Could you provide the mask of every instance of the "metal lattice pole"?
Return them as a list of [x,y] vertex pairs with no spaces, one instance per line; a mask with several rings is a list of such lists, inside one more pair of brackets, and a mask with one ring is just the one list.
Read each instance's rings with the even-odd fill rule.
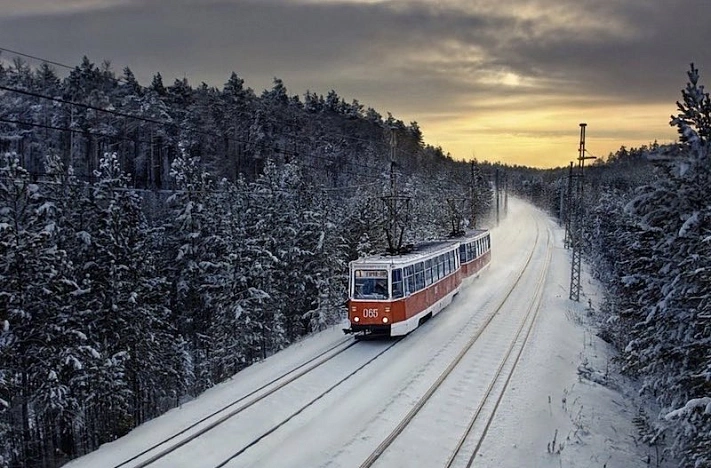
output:
[[567,192],[564,205],[563,214],[565,225],[565,231],[564,246],[566,249],[571,247],[571,231],[572,211],[574,210],[573,199],[573,186],[574,180],[573,167],[573,163],[571,160],[569,170]]
[[499,226],[500,220],[500,182],[499,169],[497,168],[495,172],[495,182],[496,204],[496,226]]
[[572,253],[571,271],[570,294],[569,298],[575,301],[579,301],[581,288],[580,279],[581,273],[582,253],[584,234],[584,181],[583,177],[584,171],[584,161],[587,159],[596,159],[593,157],[585,157],[585,137],[586,123],[580,123],[580,139],[578,163],[578,174],[574,177],[576,184],[576,192],[573,212],[571,213],[572,219],[570,234]]

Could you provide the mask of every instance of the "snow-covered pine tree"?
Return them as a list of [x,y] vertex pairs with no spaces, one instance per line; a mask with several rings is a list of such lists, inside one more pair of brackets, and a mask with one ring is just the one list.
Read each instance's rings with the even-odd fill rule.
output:
[[[14,154],[4,154],[0,160],[0,312],[0,361],[1,389],[0,419],[7,431],[10,452],[1,454],[11,465],[36,466],[61,460],[61,449],[69,456],[72,450],[72,422],[79,405],[77,395],[71,391],[73,379],[83,371],[78,358],[86,340],[72,308],[72,296],[79,288],[71,279],[71,265],[64,251],[57,248],[57,212],[55,204],[44,196],[39,185],[34,185]],[[14,413],[13,424],[8,426],[7,412]]]
[[646,388],[652,392],[667,413],[665,418],[673,437],[673,447],[683,456],[683,462],[692,466],[705,466],[711,464],[711,457],[708,449],[711,445],[711,384],[711,356],[708,351],[711,337],[709,278],[711,251],[709,241],[711,237],[711,208],[708,203],[708,190],[711,185],[711,158],[709,152],[711,129],[711,106],[709,95],[699,83],[699,72],[693,65],[688,73],[689,82],[682,92],[683,102],[678,103],[679,114],[672,117],[671,124],[677,126],[681,142],[677,149],[660,151],[658,167],[666,175],[647,188],[630,205],[640,227],[655,240],[649,250],[650,265],[656,264],[656,270],[644,272],[645,289],[640,296],[640,304],[644,304],[644,319],[638,323],[628,349],[637,353]]
[[223,161],[218,161],[223,175],[233,182],[237,181],[239,174],[245,172],[245,163],[244,159],[245,145],[249,138],[249,129],[251,125],[251,114],[250,109],[254,104],[256,97],[252,89],[244,87],[244,80],[233,72],[224,86],[221,97],[224,114],[223,118],[219,125],[227,139],[227,154]]
[[250,286],[261,293],[251,302],[251,312],[259,331],[260,341],[255,343],[255,352],[264,358],[281,349],[289,342],[286,329],[286,313],[293,299],[285,294],[290,286],[296,292],[299,286],[291,283],[285,263],[293,252],[296,229],[290,224],[295,218],[293,193],[291,184],[295,182],[293,168],[286,169],[280,168],[271,160],[266,160],[263,172],[255,182],[249,185],[251,200],[249,213],[251,217],[246,234],[254,243],[253,255],[251,267],[247,273]]
[[301,317],[305,326],[303,334],[316,332],[336,323],[345,317],[344,299],[347,295],[347,270],[345,241],[338,233],[337,225],[330,218],[334,211],[333,206],[329,206],[330,200],[311,189],[311,197],[307,198],[308,202],[302,215],[302,231],[301,235],[304,251],[309,253],[302,260],[301,268],[306,272],[303,279],[304,285],[306,311]]
[[199,158],[191,156],[184,149],[172,164],[171,174],[174,178],[177,190],[167,201],[172,208],[173,218],[167,227],[166,255],[164,266],[170,278],[173,321],[182,337],[188,342],[191,368],[184,376],[193,375],[194,381],[189,386],[191,394],[195,395],[214,384],[210,367],[211,355],[214,349],[213,337],[209,333],[215,311],[212,306],[214,277],[220,266],[220,260],[226,249],[225,241],[219,234],[219,225],[222,221],[219,214],[214,185],[209,176],[201,167]]
[[672,117],[670,124],[676,126],[680,136],[680,152],[675,159],[676,174],[680,182],[679,195],[684,201],[682,209],[678,211],[674,243],[669,248],[677,265],[667,289],[668,315],[673,315],[680,325],[674,329],[668,326],[667,333],[659,338],[675,340],[683,351],[679,359],[680,366],[671,368],[665,389],[671,411],[666,418],[676,422],[675,431],[682,444],[684,460],[696,466],[711,466],[711,351],[711,260],[711,206],[708,201],[708,194],[711,187],[711,100],[703,85],[699,85],[699,70],[691,64],[686,88],[682,92],[683,102],[677,102],[679,113]]
[[83,397],[80,424],[75,425],[82,431],[81,450],[90,450],[125,433],[136,425],[166,410],[174,403],[180,364],[180,349],[169,321],[170,313],[166,305],[167,283],[156,271],[150,233],[144,218],[139,197],[127,188],[127,177],[121,172],[116,154],[107,154],[101,160],[96,175],[98,181],[94,186],[85,188],[75,207],[78,212],[71,220],[76,235],[72,245],[76,251],[74,256],[81,288],[76,295],[78,313],[86,327],[87,342],[85,347],[95,359],[84,361],[85,377],[77,383]]
[[217,186],[217,190],[211,196],[216,198],[215,206],[218,210],[216,214],[218,221],[216,226],[215,239],[220,241],[222,245],[211,262],[204,284],[207,306],[213,309],[212,318],[205,333],[211,337],[212,348],[207,365],[209,367],[212,381],[218,383],[233,375],[245,366],[245,336],[241,321],[244,311],[246,287],[243,272],[242,246],[248,242],[244,237],[243,212],[244,208],[244,196],[236,186],[223,179]]
[[112,330],[115,335],[116,353],[127,352],[126,363],[127,379],[132,399],[133,422],[138,425],[168,409],[167,402],[174,400],[174,392],[181,391],[179,376],[183,372],[181,358],[183,351],[175,329],[170,321],[171,315],[166,298],[169,291],[169,285],[164,275],[159,271],[152,244],[155,232],[150,230],[143,213],[140,197],[134,192],[126,189],[127,177],[120,169],[115,154],[107,154],[102,161],[98,184],[95,190],[106,193],[103,218],[105,230],[94,237],[95,242],[114,252],[109,258],[113,266],[112,283],[115,290],[112,306],[118,327]]

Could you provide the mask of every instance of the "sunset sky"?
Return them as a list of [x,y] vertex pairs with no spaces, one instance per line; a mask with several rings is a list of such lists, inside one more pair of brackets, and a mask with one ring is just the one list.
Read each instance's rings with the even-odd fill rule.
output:
[[[283,80],[290,95],[302,95],[308,90],[325,95],[332,89],[349,102],[354,99],[386,116],[389,112],[406,123],[418,121],[427,143],[438,146],[458,159],[477,159],[540,167],[563,166],[578,155],[579,122],[587,122],[587,148],[593,155],[604,156],[624,145],[628,147],[676,140],[676,132],[669,124],[692,61],[700,69],[702,82],[711,85],[711,0],[439,0],[0,0],[0,47],[71,65],[79,64],[84,54],[96,64],[109,59],[118,75],[128,65],[142,84],[148,85],[156,71],[162,74],[165,85],[185,76],[193,86],[203,82],[221,88],[233,70],[258,94],[271,87],[274,76]],[[3,51],[1,58],[10,60],[13,55]]]

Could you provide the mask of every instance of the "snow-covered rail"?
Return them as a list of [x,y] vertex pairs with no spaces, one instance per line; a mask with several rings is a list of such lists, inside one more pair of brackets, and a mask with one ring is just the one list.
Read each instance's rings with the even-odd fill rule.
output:
[[389,343],[388,345],[340,380],[335,383],[319,394],[308,402],[297,409],[287,417],[259,436],[252,441],[233,453],[222,462],[215,467],[220,468],[225,466],[241,455],[250,448],[255,445],[281,427],[285,425],[295,417],[324,397],[332,391],[354,376],[381,356],[394,347],[401,339],[401,337]]
[[[495,376],[490,382],[485,393],[458,443],[451,456],[445,465],[446,468],[457,466],[460,460],[466,461],[466,467],[470,468],[473,464],[476,456],[485,438],[510,381],[514,373],[540,311],[544,288],[552,255],[551,234],[549,230],[546,258],[535,291],[533,299],[524,318],[521,322],[515,337],[511,342],[505,355],[501,360]],[[466,459],[465,445],[475,445],[470,455]],[[481,430],[475,432],[475,425],[483,423]],[[498,383],[504,380],[499,391],[494,391]],[[484,411],[485,407],[494,404],[488,411]]]
[[[461,362],[466,358],[471,359],[473,354],[472,349],[488,329],[494,320],[506,306],[513,293],[518,289],[528,288],[528,285],[522,285],[524,274],[528,271],[540,240],[540,228],[536,235],[536,239],[526,261],[519,271],[515,281],[511,284],[507,292],[495,308],[489,313],[480,327],[465,344],[459,353],[451,362],[411,409],[400,422],[360,466],[368,468],[380,460],[385,462],[384,466],[388,466],[388,461],[381,459],[389,448],[405,431],[408,426],[417,418],[421,418],[424,424],[431,419],[426,416],[419,416],[427,404],[432,400],[434,395],[442,392],[441,388],[456,369],[464,367]],[[487,401],[491,401],[490,397],[503,372],[506,362],[513,362],[509,358],[521,336],[524,325],[528,323],[527,331],[524,340],[516,357],[517,360],[533,325],[538,308],[531,306],[520,323],[519,328],[494,376],[490,378],[490,383],[482,399],[457,447],[453,450],[447,466],[451,465],[457,458],[457,453],[461,451],[476,422],[481,420],[482,414],[482,409]],[[543,286],[551,255],[552,248],[550,231],[548,231],[546,262],[537,281],[535,297],[530,304],[540,304]],[[401,461],[403,454],[401,453],[393,457]],[[513,365],[509,371],[509,379],[515,365],[515,360]],[[492,419],[496,409],[495,406],[488,421]],[[482,441],[485,434],[485,430],[481,435]],[[404,446],[411,445],[407,442],[403,442]],[[505,389],[505,384],[501,394]]]
[[235,400],[213,412],[169,437],[145,449],[139,453],[124,461],[113,466],[113,468],[121,468],[127,466],[134,468],[142,468],[148,466],[165,457],[176,450],[217,427],[229,419],[235,416],[324,364],[354,346],[357,342],[351,338],[346,338],[320,353],[297,366],[285,372],[251,392]]

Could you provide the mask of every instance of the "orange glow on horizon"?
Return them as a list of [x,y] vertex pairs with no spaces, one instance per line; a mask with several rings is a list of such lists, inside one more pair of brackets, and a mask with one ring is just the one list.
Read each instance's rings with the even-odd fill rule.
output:
[[458,160],[476,160],[543,168],[562,167],[578,157],[579,133],[579,122],[587,122],[586,148],[590,154],[605,159],[623,146],[630,148],[648,145],[656,141],[661,144],[673,142],[677,139],[676,129],[669,125],[669,117],[674,111],[674,106],[658,105],[630,106],[618,105],[584,109],[556,108],[547,107],[540,110],[525,110],[518,112],[507,109],[486,112],[476,117],[444,119],[440,116],[427,116],[418,120],[428,144],[439,146]]

